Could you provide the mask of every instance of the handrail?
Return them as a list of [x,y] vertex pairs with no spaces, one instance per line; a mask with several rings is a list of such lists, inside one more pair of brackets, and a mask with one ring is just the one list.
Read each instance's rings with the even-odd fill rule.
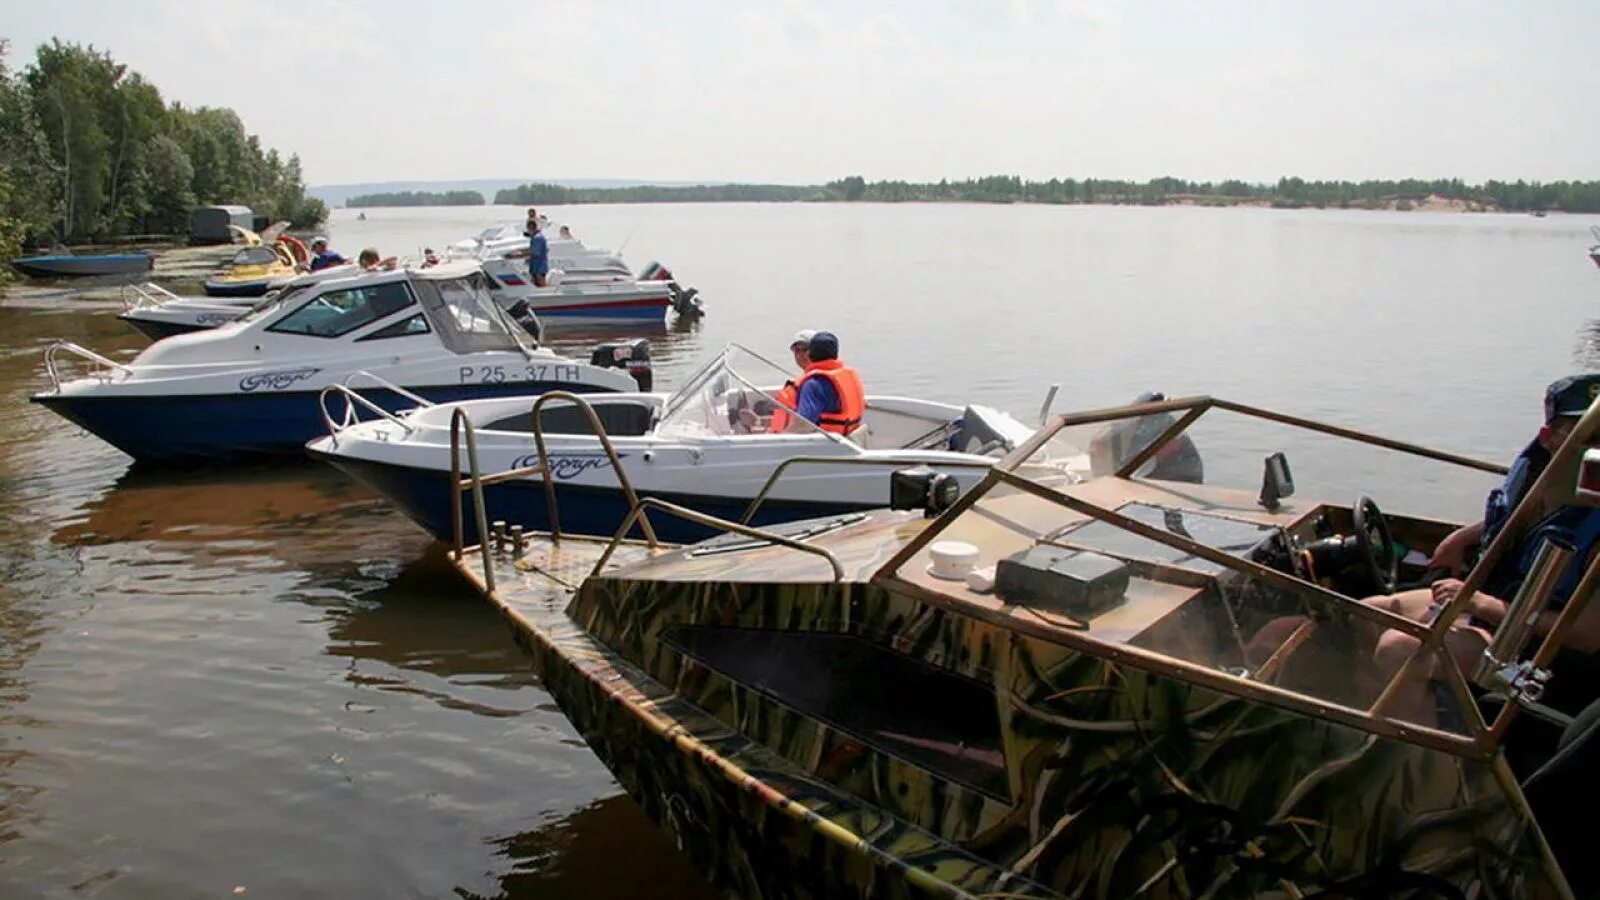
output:
[[[131,368],[87,349],[75,343],[66,341],[56,341],[45,349],[45,368],[55,391],[59,392],[61,388],[61,375],[56,357],[59,351],[67,351],[101,367],[119,370],[128,374],[133,374]],[[102,372],[96,372],[92,376],[108,382],[110,375]]]
[[847,457],[797,456],[785,459],[778,464],[739,520],[741,524],[748,524],[781,477],[791,465],[800,463],[819,464],[868,465],[925,465],[937,467],[973,468],[986,470],[993,467],[994,463],[965,460],[935,460],[904,458],[852,456]]
[[[623,468],[606,431],[590,403],[575,393],[560,390],[546,392],[539,396],[531,409],[532,427],[539,461],[533,469],[541,472],[550,523],[550,535],[553,543],[559,543],[561,536],[558,507],[555,495],[554,479],[550,468],[543,428],[539,413],[548,400],[557,399],[572,402],[583,411],[608,457],[629,505],[630,511],[636,509],[640,502]],[[649,545],[653,550],[659,543],[648,517],[644,516],[639,523]]]
[[[337,436],[343,430],[359,422],[354,406],[358,403],[404,429],[409,434],[414,432],[414,427],[395,414],[383,408],[344,384],[333,384],[325,387],[319,392],[318,399],[320,413],[332,439],[333,446],[338,447]],[[347,406],[341,422],[336,425],[326,406],[326,398],[332,392],[343,394],[347,400]]]
[[[360,421],[355,408],[358,403],[404,429],[409,434],[414,432],[415,428],[401,418],[364,397],[349,384],[360,375],[375,381],[378,387],[391,391],[423,407],[430,407],[437,404],[425,398],[366,370],[358,370],[345,378],[342,383],[328,386],[320,391],[318,397],[319,409],[334,446],[338,447],[337,438],[338,433]],[[326,398],[331,391],[343,394],[347,400],[347,406],[341,423],[336,425],[326,406]]]
[[605,564],[636,521],[641,519],[646,508],[655,508],[695,523],[722,530],[741,534],[823,557],[831,565],[835,583],[844,580],[844,568],[832,551],[751,526],[722,519],[652,497],[644,497],[634,505],[595,564],[588,577],[597,577]]
[[452,484],[456,487],[450,492],[455,542],[454,555],[457,562],[463,560],[465,551],[462,501],[460,453],[461,435],[465,434],[475,509],[475,522],[478,531],[480,556],[483,562],[485,585],[491,597],[496,592],[492,564],[488,550],[489,532],[476,444],[475,429],[466,410],[458,407],[451,414],[451,466]]
[[352,373],[343,380],[344,385],[349,386],[355,378],[364,376],[374,382],[380,387],[396,393],[415,403],[420,407],[430,407],[437,404],[411,391],[369,371],[363,369]]
[[1053,426],[1041,429],[1001,461],[1002,468],[1013,470],[1067,427],[1136,418],[1157,413],[1188,412],[1177,425],[1170,426],[1117,471],[1118,477],[1128,477],[1135,468],[1134,462],[1145,463],[1180,434],[1204,411],[1214,408],[1408,454],[1499,475],[1507,474],[1507,466],[1347,428],[1209,396],[1196,396],[1143,403],[1135,403],[1078,413],[1060,415]]

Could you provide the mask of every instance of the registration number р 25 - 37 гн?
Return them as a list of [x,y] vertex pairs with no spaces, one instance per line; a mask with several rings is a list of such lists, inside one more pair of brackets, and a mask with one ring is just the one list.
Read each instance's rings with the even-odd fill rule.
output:
[[577,381],[579,377],[579,366],[568,364],[530,364],[523,366],[489,365],[459,367],[459,382],[463,384],[474,383],[486,384],[523,381],[534,382],[552,381],[563,382]]

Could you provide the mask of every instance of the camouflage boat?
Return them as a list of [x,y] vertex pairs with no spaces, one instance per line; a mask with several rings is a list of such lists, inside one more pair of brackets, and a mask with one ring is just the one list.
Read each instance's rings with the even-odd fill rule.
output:
[[[1600,432],[1600,406],[1590,410],[1457,595],[1426,624],[1356,600],[1423,576],[1419,560],[1452,526],[1436,519],[1383,514],[1368,497],[1350,505],[1297,500],[1284,456],[1267,457],[1260,491],[1137,476],[1204,413],[1216,409],[1390,452],[1424,467],[1498,474],[1502,467],[1211,398],[1192,398],[1060,416],[945,510],[923,473],[895,473],[900,493],[929,509],[875,510],[763,530],[723,522],[733,533],[691,546],[499,532],[487,549],[456,547],[455,564],[501,609],[566,715],[625,788],[721,888],[743,897],[1569,897],[1573,895],[1499,746],[1510,722],[1535,699],[1556,642],[1497,641],[1472,685],[1447,655],[1448,638],[1487,569],[1546,508],[1570,500],[1583,445]],[[1095,476],[1045,484],[1019,475],[1055,441],[1089,448]],[[1118,466],[1095,435],[1112,422],[1164,421]],[[1541,569],[1518,598],[1501,638],[1541,607],[1554,577]],[[1396,665],[1376,662],[1378,642],[1399,634],[1416,649]],[[1487,723],[1473,695],[1491,687],[1515,699]],[[617,533],[639,518],[696,514],[644,499]],[[1587,597],[1600,575],[1594,565],[1572,596]]]

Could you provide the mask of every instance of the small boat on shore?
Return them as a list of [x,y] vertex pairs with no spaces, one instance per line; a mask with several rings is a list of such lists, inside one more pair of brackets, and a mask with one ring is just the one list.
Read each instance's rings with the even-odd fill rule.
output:
[[[949,473],[957,485],[972,486],[1001,453],[1030,437],[1033,430],[996,409],[869,394],[863,425],[847,438],[826,433],[796,417],[798,431],[772,434],[743,425],[739,412],[750,407],[769,415],[777,404],[772,395],[790,374],[745,348],[732,344],[706,362],[672,394],[639,393],[598,396],[586,400],[607,436],[603,441],[578,404],[545,400],[538,407],[539,434],[534,434],[534,403],[520,398],[469,401],[414,410],[404,421],[372,420],[340,427],[307,445],[310,456],[325,460],[383,495],[439,540],[451,538],[452,422],[461,413],[477,424],[475,448],[481,470],[498,476],[484,496],[492,517],[533,530],[551,529],[544,477],[526,472],[543,459],[551,461],[551,487],[561,510],[560,528],[577,534],[610,535],[628,512],[629,502],[614,463],[639,495],[660,498],[710,515],[738,519],[785,461],[820,460],[781,479],[760,506],[756,520],[763,524],[873,508],[888,503],[886,471],[919,464]],[[682,541],[707,537],[715,531],[693,522],[672,520],[662,525],[663,538]],[[1054,462],[1064,478],[1069,461]]]
[[[1532,649],[1522,624],[1539,614],[1556,578],[1541,570],[1476,671],[1462,675],[1445,642],[1496,560],[1576,484],[1584,447],[1600,436],[1600,404],[1589,410],[1455,596],[1418,621],[1360,599],[1424,577],[1426,554],[1452,527],[1434,519],[1383,513],[1369,497],[1347,504],[1299,499],[1282,453],[1267,457],[1260,491],[1136,476],[1205,412],[1220,411],[1402,453],[1413,461],[1503,474],[1496,465],[1204,396],[1064,415],[1006,456],[954,506],[879,510],[764,529],[709,519],[660,500],[640,499],[610,539],[496,529],[482,547],[456,546],[454,565],[500,609],[560,708],[626,790],[722,890],[739,897],[1513,897],[1540,900],[1573,896],[1550,845],[1581,848],[1559,860],[1594,883],[1585,834],[1559,835],[1548,797],[1591,793],[1592,773],[1556,768],[1533,806],[1500,750],[1508,729],[1530,724],[1555,637]],[[690,546],[618,539],[630,524],[683,516],[738,532]],[[1113,442],[1099,429],[1155,415],[1178,417],[1121,464],[1102,458]],[[1048,481],[1027,470],[1055,442],[1087,447],[1094,478]],[[1600,572],[1591,561],[1553,633],[1576,619]],[[1472,690],[1511,696],[1491,724],[1478,709]],[[484,479],[474,470],[463,489],[481,492]]]
[[26,275],[39,278],[65,278],[114,275],[133,275],[150,271],[154,265],[155,254],[151,250],[137,253],[84,255],[56,254],[18,258],[11,261],[13,268]]
[[[237,320],[205,332],[171,337],[153,344],[128,362],[117,362],[66,341],[51,345],[44,354],[52,389],[30,397],[138,460],[219,459],[275,454],[302,455],[305,442],[326,431],[328,417],[349,414],[320,403],[323,388],[355,381],[379,386],[360,397],[365,411],[386,416],[427,403],[497,396],[528,396],[552,389],[580,392],[636,391],[641,385],[625,370],[579,362],[529,344],[491,298],[477,265],[448,264],[420,270],[378,271],[308,283],[286,291]],[[88,374],[69,379],[70,363],[86,365]]]
[[215,297],[260,297],[267,293],[275,281],[292,278],[299,273],[301,266],[309,263],[309,253],[298,240],[283,235],[271,243],[245,247],[238,250],[222,271],[210,276],[202,285],[206,294]]

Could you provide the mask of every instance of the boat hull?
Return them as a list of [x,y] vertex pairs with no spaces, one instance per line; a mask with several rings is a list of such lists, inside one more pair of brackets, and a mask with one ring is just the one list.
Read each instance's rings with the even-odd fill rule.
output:
[[204,292],[209,296],[224,297],[257,297],[262,296],[268,291],[273,279],[266,278],[244,281],[221,280],[213,278],[206,281],[203,285]]
[[[529,655],[545,689],[630,796],[718,888],[730,896],[771,900],[797,898],[1056,897],[1024,876],[1010,875],[988,861],[799,770],[774,753],[673,692],[597,640],[566,614],[568,592],[552,586],[536,604],[497,602],[515,641]],[[563,543],[572,559],[543,571],[577,584],[591,567],[596,545],[570,540]],[[470,554],[455,565],[482,590],[477,557]],[[520,576],[511,566],[497,564],[497,583]],[[640,550],[624,546],[618,558]]]
[[192,333],[216,327],[215,325],[202,325],[179,322],[157,320],[123,314],[118,317],[152,340],[158,340],[176,335]]
[[[454,541],[454,524],[449,473],[330,454],[312,448],[307,451],[313,458],[324,460],[384,496],[438,540]],[[560,526],[565,533],[608,537],[614,534],[631,508],[620,488],[557,482],[555,489]],[[483,486],[486,520],[522,526],[529,531],[545,531],[552,528],[542,481],[521,480]],[[881,504],[771,499],[761,504],[753,524],[766,525],[870,508]],[[641,496],[650,496],[726,520],[741,521],[750,502],[749,498],[643,490]],[[650,515],[650,522],[660,539],[685,544],[711,537],[719,530],[658,512]],[[470,493],[463,495],[465,539],[468,543],[478,542],[474,506]],[[635,527],[631,535],[642,538],[642,531]]]
[[134,274],[150,271],[153,267],[154,257],[149,254],[120,254],[93,256],[52,256],[21,258],[12,261],[12,266],[24,274],[38,278],[79,277],[109,275]]
[[[327,432],[319,406],[318,390],[249,394],[102,396],[42,394],[31,398],[140,461],[171,462],[186,460],[225,460],[261,456],[302,456],[305,442]],[[511,395],[536,395],[547,390],[588,391],[595,388],[576,383],[551,381],[406,387],[435,403]],[[393,392],[374,388],[362,395],[393,413],[416,405]],[[338,416],[343,408],[341,401],[329,399],[330,412]]]

